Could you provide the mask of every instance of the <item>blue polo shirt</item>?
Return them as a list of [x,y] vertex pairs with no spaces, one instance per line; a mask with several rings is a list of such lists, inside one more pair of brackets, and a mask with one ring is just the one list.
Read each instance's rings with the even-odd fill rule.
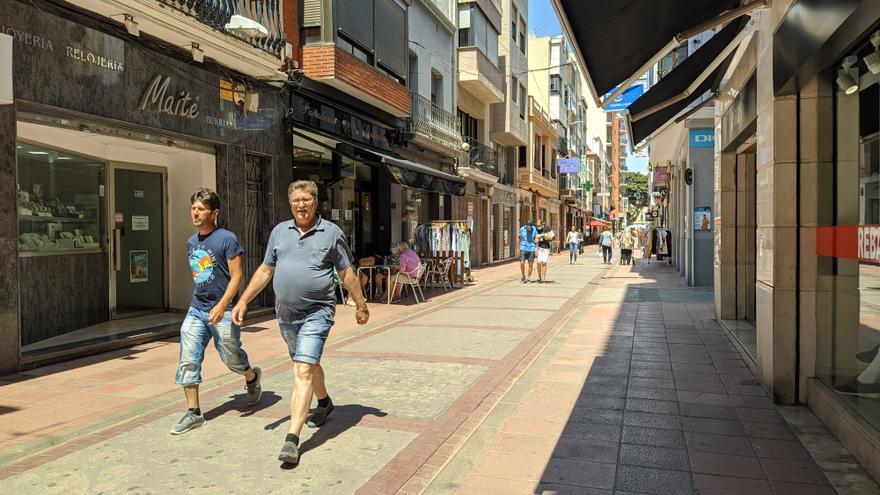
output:
[[520,243],[520,251],[532,252],[536,252],[536,239],[538,232],[536,226],[532,226],[529,233],[527,226],[522,226],[519,231]]
[[327,311],[331,317],[335,314],[335,300],[333,270],[342,271],[352,266],[353,256],[339,227],[319,217],[311,230],[301,235],[294,220],[285,221],[277,225],[270,235],[263,263],[275,268],[273,281],[276,303],[276,314],[280,323],[290,323],[301,320],[307,315],[315,311]]

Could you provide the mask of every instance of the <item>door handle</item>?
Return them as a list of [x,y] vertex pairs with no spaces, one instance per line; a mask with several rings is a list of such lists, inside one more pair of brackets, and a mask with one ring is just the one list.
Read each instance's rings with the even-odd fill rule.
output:
[[114,245],[113,249],[114,255],[114,268],[116,272],[121,271],[121,257],[119,252],[121,245],[121,229],[116,228],[118,229],[114,229]]

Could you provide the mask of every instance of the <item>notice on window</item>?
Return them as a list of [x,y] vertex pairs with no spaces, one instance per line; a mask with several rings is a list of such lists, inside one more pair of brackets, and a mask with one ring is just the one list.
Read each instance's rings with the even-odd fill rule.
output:
[[337,221],[340,220],[340,210],[338,209],[332,209],[331,212],[331,218],[333,221]]
[[130,250],[130,283],[143,283],[148,282],[149,262],[148,255],[148,251],[144,250]]
[[132,227],[131,227],[133,231],[149,231],[149,216],[132,215],[131,219],[132,223]]
[[345,210],[345,215],[344,213],[345,219],[346,220],[352,220],[353,214],[353,210]]

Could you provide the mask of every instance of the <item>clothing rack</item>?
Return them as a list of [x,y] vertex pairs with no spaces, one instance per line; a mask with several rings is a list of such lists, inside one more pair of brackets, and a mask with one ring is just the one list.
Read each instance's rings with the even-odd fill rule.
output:
[[416,249],[421,259],[426,261],[430,260],[437,263],[444,259],[452,258],[453,262],[450,268],[450,280],[454,283],[463,283],[465,279],[465,273],[470,270],[470,251],[472,230],[468,220],[433,220],[419,224],[416,228]]

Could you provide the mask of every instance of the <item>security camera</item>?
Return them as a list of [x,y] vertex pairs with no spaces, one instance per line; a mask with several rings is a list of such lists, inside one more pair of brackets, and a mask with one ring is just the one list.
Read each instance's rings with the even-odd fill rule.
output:
[[470,147],[469,143],[465,142],[462,142],[461,149],[465,152],[469,151]]

